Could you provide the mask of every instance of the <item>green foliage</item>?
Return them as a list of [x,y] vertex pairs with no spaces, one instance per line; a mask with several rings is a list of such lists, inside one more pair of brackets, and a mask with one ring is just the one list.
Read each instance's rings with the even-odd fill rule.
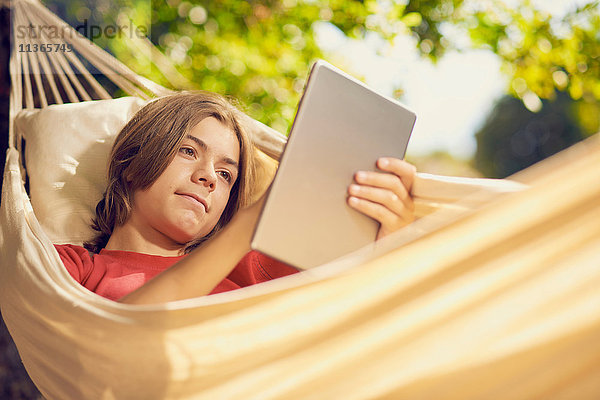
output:
[[285,2],[245,2],[228,0],[198,2],[194,4],[174,0],[169,2],[153,1],[152,27],[151,38],[178,66],[179,70],[195,87],[237,97],[247,108],[247,112],[253,117],[285,133],[294,113],[309,65],[315,58],[320,57],[321,53],[315,42],[312,27],[313,21],[318,20],[320,10],[317,5],[294,6],[296,13],[291,13]]
[[452,47],[451,43],[442,32],[443,27],[445,22],[461,21],[460,9],[465,0],[410,0],[403,11],[405,20],[412,15],[420,17],[414,19],[420,23],[416,24],[407,24],[418,42],[418,47],[422,54],[428,56],[434,61],[441,57],[447,49]]
[[[203,0],[190,2],[185,0],[131,0],[126,4],[105,0],[57,0],[48,5],[75,27],[84,18],[97,25],[120,25],[127,19],[131,19],[141,26],[149,27],[149,38],[175,65],[178,72],[190,82],[187,88],[209,90],[237,98],[251,116],[283,132],[288,132],[311,62],[323,55],[316,43],[313,25],[316,21],[329,21],[350,37],[361,37],[365,31],[364,25],[371,9],[377,8],[375,1],[301,1],[291,0],[277,1]],[[99,36],[93,40],[100,46],[111,51],[116,57],[135,71],[165,86],[182,89],[180,84],[172,84],[169,76],[164,76],[127,42],[127,37],[111,39]]]
[[521,6],[513,10],[505,7],[483,17],[483,12],[474,14],[478,21],[491,21],[484,25],[475,25],[469,30],[474,43],[490,47],[503,59],[505,69],[512,79],[511,91],[521,98],[532,92],[541,98],[553,98],[556,90],[567,91],[574,100],[584,99],[589,102],[597,102],[600,98],[600,42],[598,32],[600,32],[600,15],[597,2],[571,12],[561,20],[536,9],[528,2],[524,2]]
[[[511,79],[510,92],[523,100],[552,99],[558,91],[565,91],[574,99],[581,99],[590,104],[590,109],[597,110],[600,103],[600,15],[598,0],[577,9],[560,19],[537,9],[531,0],[521,0],[513,9],[502,0],[416,0],[394,1],[372,0],[215,0],[52,0],[48,5],[61,11],[59,15],[75,26],[85,18],[92,23],[116,25],[131,18],[136,24],[149,28],[149,38],[175,64],[177,71],[191,82],[191,87],[215,91],[238,98],[251,116],[285,133],[291,122],[310,65],[316,57],[326,57],[315,41],[315,22],[329,22],[349,37],[361,38],[371,31],[392,42],[397,36],[412,35],[421,54],[435,62],[448,50],[481,47],[490,49],[503,60],[503,68]],[[124,38],[109,39],[100,36],[95,41],[137,72],[166,86],[182,86],[169,77],[164,76]],[[582,114],[590,131],[599,130],[598,120]]]
[[515,8],[513,1],[510,7],[505,1],[447,0],[410,0],[405,8],[405,12],[419,12],[422,17],[422,23],[410,29],[415,33],[422,52],[435,60],[448,49],[464,49],[464,42],[457,39],[461,33],[469,37],[468,47],[488,48],[502,59],[504,69],[511,79],[511,93],[521,98],[532,94],[544,99],[554,98],[556,90],[568,92],[574,100],[582,99],[590,103],[598,103],[600,99],[600,13],[598,1],[591,1],[585,6],[574,8],[564,16],[551,15],[539,9],[529,0],[521,0]]

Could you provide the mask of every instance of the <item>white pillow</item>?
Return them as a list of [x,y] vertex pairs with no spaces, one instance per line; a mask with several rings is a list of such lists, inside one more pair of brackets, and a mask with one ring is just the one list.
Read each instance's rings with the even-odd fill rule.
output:
[[91,220],[95,213],[95,207],[106,187],[106,173],[109,154],[114,138],[126,123],[147,101],[132,96],[116,99],[54,105],[42,109],[24,110],[17,115],[15,121],[15,128],[25,139],[25,162],[29,180],[29,189],[33,209],[43,229],[54,243],[65,243],[80,244],[92,238],[94,233],[90,226]]

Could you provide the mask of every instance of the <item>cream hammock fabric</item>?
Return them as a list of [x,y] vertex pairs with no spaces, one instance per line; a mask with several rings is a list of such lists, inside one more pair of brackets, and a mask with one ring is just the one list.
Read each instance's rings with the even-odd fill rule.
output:
[[[155,306],[129,306],[103,299],[77,285],[63,267],[47,233],[52,227],[40,223],[23,185],[19,135],[13,124],[5,171],[1,215],[0,302],[3,316],[28,372],[47,399],[432,399],[530,399],[534,398],[593,399],[600,393],[600,151],[600,140],[597,136],[513,177],[529,187],[525,190],[510,181],[477,180],[419,175],[414,188],[420,219],[394,236],[332,263],[282,279],[228,293]],[[15,119],[24,99],[26,108],[33,108],[32,92],[42,88],[40,69],[51,66],[60,72],[54,89],[46,80],[47,96],[40,106],[62,102],[60,93],[70,93],[68,101],[88,100],[84,86],[74,82],[81,77],[99,98],[102,91],[82,70],[78,76],[69,68],[78,68],[76,58],[57,60],[37,54],[12,54],[11,71],[13,82],[11,117]],[[99,49],[76,37],[78,53],[94,64],[131,95],[146,98],[166,90],[138,76]],[[64,24],[37,2],[14,1],[16,23]],[[285,138],[257,123],[254,141],[268,154],[276,158]],[[35,111],[24,111],[26,120]]]

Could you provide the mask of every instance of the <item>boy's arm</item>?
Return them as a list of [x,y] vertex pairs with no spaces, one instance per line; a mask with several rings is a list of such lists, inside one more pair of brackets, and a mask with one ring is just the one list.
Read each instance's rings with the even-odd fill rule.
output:
[[138,289],[120,299],[119,302],[131,304],[149,304],[166,302],[208,295],[235,267],[243,256],[250,251],[250,245],[251,237],[264,201],[264,197],[246,209],[239,210],[228,225],[210,240],[173,266],[154,278]]
[[[250,241],[266,196],[264,195],[255,204],[238,212],[227,226],[214,237],[175,265],[151,280],[140,288],[119,300],[124,303],[139,304],[159,303],[208,295],[221,281],[227,277],[244,255],[250,251]],[[377,165],[382,172],[358,172],[355,177],[355,184],[351,184],[348,189],[348,201],[349,205],[380,223],[377,239],[390,234],[414,220],[414,205],[410,194],[416,170],[411,164],[399,159],[387,157],[378,160]]]

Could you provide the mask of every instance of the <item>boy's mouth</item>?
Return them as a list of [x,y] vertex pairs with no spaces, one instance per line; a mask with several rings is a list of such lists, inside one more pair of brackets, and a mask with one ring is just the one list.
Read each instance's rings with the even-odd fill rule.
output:
[[203,206],[205,212],[208,212],[208,206],[206,200],[205,200],[199,196],[193,193],[175,193],[180,196],[188,199],[193,202]]

